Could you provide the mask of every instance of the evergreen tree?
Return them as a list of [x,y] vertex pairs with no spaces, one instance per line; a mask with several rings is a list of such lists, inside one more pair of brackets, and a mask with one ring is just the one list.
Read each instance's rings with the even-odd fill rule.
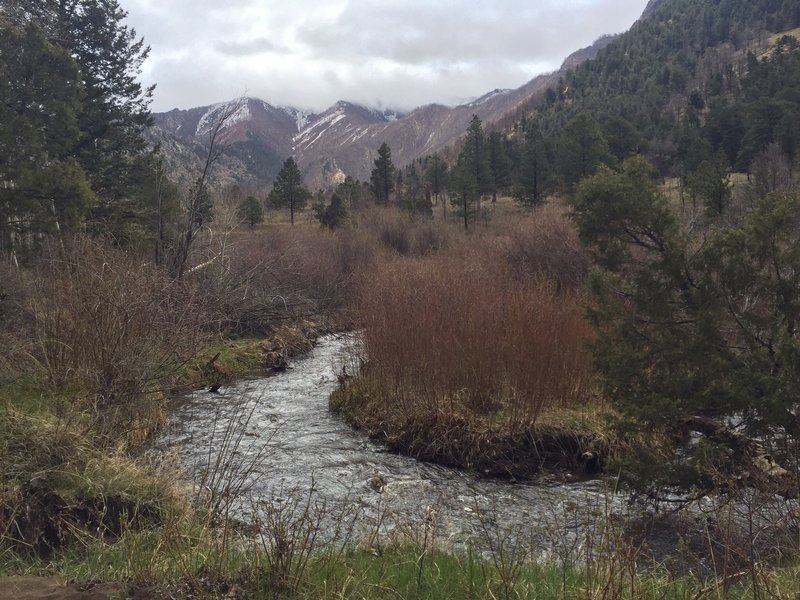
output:
[[702,202],[708,215],[712,217],[717,217],[723,214],[730,201],[731,195],[731,186],[729,182],[729,175],[724,156],[720,154],[715,157],[700,163],[695,170],[688,174],[686,186],[695,204],[698,199]]
[[137,179],[136,162],[146,159],[147,146],[143,136],[144,129],[151,124],[150,105],[153,88],[144,89],[137,80],[142,65],[149,53],[149,48],[125,22],[127,15],[116,0],[17,0],[19,7],[46,31],[51,42],[63,46],[74,58],[78,66],[85,93],[79,115],[80,136],[71,150],[88,175],[93,189],[103,204],[113,204],[118,199],[131,193],[140,183]]
[[408,174],[405,181],[401,207],[408,211],[412,217],[417,215],[432,216],[432,206],[429,193],[427,191],[420,176],[415,163],[412,163],[408,170]]
[[490,171],[492,202],[496,202],[498,191],[507,189],[511,182],[511,162],[506,152],[503,135],[498,131],[494,130],[490,132],[488,139],[488,150]]
[[437,153],[429,158],[425,173],[425,179],[430,186],[430,191],[437,204],[439,200],[439,197],[446,189],[448,181],[448,167],[446,162]]
[[616,161],[622,161],[633,155],[643,153],[646,145],[644,139],[632,123],[623,117],[612,113],[605,113],[599,116],[599,124],[604,136],[607,141],[609,151]]
[[322,226],[331,229],[335,229],[343,225],[347,215],[347,209],[344,202],[339,196],[338,194],[334,193],[328,206],[322,211],[321,211],[319,220]]
[[0,249],[16,253],[37,234],[50,233],[79,225],[94,198],[84,171],[71,152],[79,136],[78,115],[83,97],[83,90],[75,63],[64,50],[50,43],[35,24],[17,26],[7,21],[0,24],[0,151]]
[[275,208],[290,208],[290,222],[294,226],[295,212],[303,210],[311,197],[311,193],[304,185],[300,171],[293,157],[289,157],[284,163],[273,184],[273,188],[268,197],[269,204]]
[[[751,470],[750,477],[757,478],[755,457],[743,455],[735,436],[797,431],[800,421],[793,411],[796,404],[796,384],[800,379],[800,335],[797,324],[800,313],[800,287],[796,285],[800,271],[800,194],[773,193],[757,201],[753,211],[727,227],[704,230],[684,228],[673,213],[652,168],[640,157],[627,159],[616,172],[604,167],[577,188],[575,216],[581,238],[588,246],[597,265],[590,284],[594,298],[588,315],[596,330],[594,359],[606,392],[617,403],[629,426],[665,432],[683,448],[658,454],[655,448],[642,448],[630,471],[640,484],[712,487],[721,469],[736,472]],[[737,415],[742,428],[729,437],[714,435],[725,428],[719,417]],[[698,443],[686,435],[692,429],[707,437]]]
[[389,203],[391,195],[395,188],[395,174],[396,170],[391,159],[391,150],[387,143],[383,142],[378,151],[378,157],[374,162],[374,167],[371,174],[371,189],[374,197],[377,203],[385,205]]
[[337,186],[336,192],[343,201],[348,210],[352,211],[360,207],[361,203],[362,188],[359,182],[348,175],[342,183]]
[[528,204],[539,204],[542,200],[545,187],[546,176],[548,172],[548,165],[544,139],[537,121],[532,119],[523,122],[521,129],[521,147],[519,153],[519,165],[517,171],[516,183],[513,194],[515,199]]
[[252,196],[248,196],[237,206],[237,216],[240,221],[246,223],[252,228],[258,223],[262,223],[264,219],[262,203],[256,198]]
[[563,130],[558,149],[558,169],[564,183],[568,189],[573,189],[579,181],[593,174],[600,164],[608,163],[611,158],[606,140],[599,126],[588,113],[582,112],[567,123]]
[[480,194],[474,166],[467,152],[463,150],[458,157],[456,164],[451,172],[449,190],[451,203],[458,209],[463,220],[465,230],[468,230],[470,221],[477,212],[479,204]]
[[464,143],[459,160],[465,168],[472,170],[472,176],[477,192],[477,211],[480,212],[480,200],[482,196],[491,192],[493,183],[490,161],[489,147],[484,134],[481,120],[474,114],[467,130]]

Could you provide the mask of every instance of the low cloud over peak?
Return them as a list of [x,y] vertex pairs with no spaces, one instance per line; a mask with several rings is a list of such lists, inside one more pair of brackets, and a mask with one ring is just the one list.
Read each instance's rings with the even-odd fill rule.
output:
[[221,4],[215,0],[122,0],[123,7],[129,11],[129,21],[153,48],[142,75],[145,83],[157,83],[154,110],[198,106],[246,93],[276,103],[320,110],[342,98],[403,109],[434,102],[451,103],[455,98],[478,96],[493,88],[516,88],[544,71],[556,69],[569,53],[592,42],[601,35],[626,30],[642,12],[648,0],[543,0],[534,4],[526,0],[501,0],[484,6],[455,0],[408,0],[400,4],[374,0],[343,0],[323,4],[309,1],[233,0]]

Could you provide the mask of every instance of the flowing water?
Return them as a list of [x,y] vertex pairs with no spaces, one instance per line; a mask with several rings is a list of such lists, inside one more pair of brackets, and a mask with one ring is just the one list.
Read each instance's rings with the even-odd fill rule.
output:
[[298,498],[312,498],[313,507],[325,506],[322,528],[332,530],[336,520],[350,524],[355,538],[378,544],[395,536],[418,536],[423,530],[440,545],[457,551],[473,543],[482,548],[501,542],[525,543],[541,556],[579,547],[602,515],[624,504],[599,481],[565,484],[546,483],[522,484],[480,479],[473,474],[418,461],[392,453],[354,429],[328,410],[328,397],[336,389],[342,365],[348,363],[355,340],[352,335],[323,337],[311,353],[292,362],[290,370],[267,377],[239,382],[217,393],[196,392],[175,410],[158,446],[176,452],[193,480],[219,491],[227,489],[235,516],[246,521],[269,507],[294,505]]

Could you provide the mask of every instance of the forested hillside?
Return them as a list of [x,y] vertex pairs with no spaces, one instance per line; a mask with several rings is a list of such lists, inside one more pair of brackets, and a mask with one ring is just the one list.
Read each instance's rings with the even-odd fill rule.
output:
[[[548,190],[569,189],[601,163],[612,164],[636,152],[644,153],[664,175],[686,177],[705,161],[721,159],[725,167],[748,172],[758,154],[775,141],[791,161],[795,158],[800,137],[800,91],[798,84],[798,45],[792,36],[780,40],[779,32],[791,32],[800,25],[800,7],[796,2],[727,0],[709,1],[676,0],[653,3],[643,18],[589,61],[568,72],[525,120],[517,124],[513,143],[508,148],[516,166],[516,178],[525,189],[533,168],[538,169],[537,185]],[[541,157],[536,167],[522,157],[524,153]],[[523,192],[523,198],[535,195]]]

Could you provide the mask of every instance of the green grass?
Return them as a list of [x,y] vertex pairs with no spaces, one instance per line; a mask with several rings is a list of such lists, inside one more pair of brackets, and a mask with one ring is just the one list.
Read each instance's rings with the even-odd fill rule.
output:
[[354,550],[315,554],[298,580],[290,576],[281,580],[270,567],[271,559],[262,548],[231,544],[223,546],[199,526],[183,523],[177,530],[130,533],[113,545],[96,540],[74,546],[48,561],[0,560],[0,575],[18,574],[55,576],[71,582],[115,581],[154,585],[181,582],[223,596],[234,584],[246,592],[248,598],[332,598],[373,599],[396,598],[425,600],[527,598],[546,599],[582,598],[648,600],[707,598],[719,599],[796,598],[800,590],[800,568],[794,567],[756,573],[755,587],[750,572],[722,585],[701,581],[691,576],[673,577],[661,570],[632,572],[612,559],[585,567],[560,568],[554,564],[514,563],[513,557],[506,563],[469,554],[452,554],[406,546],[391,547],[382,551]]

